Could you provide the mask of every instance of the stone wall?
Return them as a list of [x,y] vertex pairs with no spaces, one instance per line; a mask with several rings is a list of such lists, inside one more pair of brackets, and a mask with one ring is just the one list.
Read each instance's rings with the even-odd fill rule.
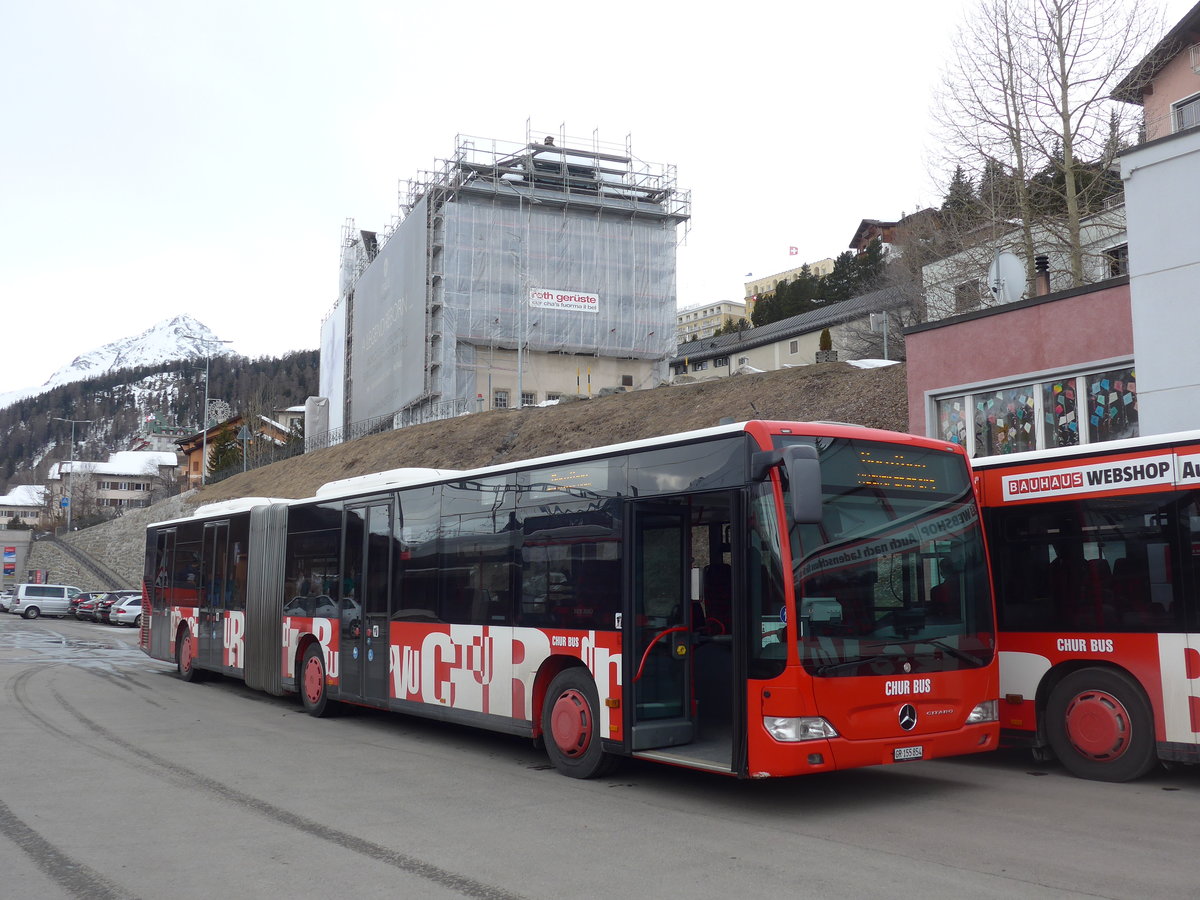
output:
[[[123,515],[109,522],[74,532],[59,539],[69,544],[116,577],[122,583],[110,587],[140,589],[145,548],[145,527],[151,523],[176,518],[190,513],[194,491],[158,502],[148,508],[127,510]],[[111,586],[96,583],[97,577],[58,546],[56,541],[44,540],[33,543],[26,567],[47,569],[50,582],[70,584],[85,590],[105,589]]]

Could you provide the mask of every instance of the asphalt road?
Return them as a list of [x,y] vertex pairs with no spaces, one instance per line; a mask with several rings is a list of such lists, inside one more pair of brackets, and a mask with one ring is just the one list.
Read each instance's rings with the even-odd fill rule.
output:
[[1163,772],[1125,786],[1081,781],[1016,751],[966,759],[915,763],[797,779],[749,783],[629,761],[611,777],[584,782],[563,777],[525,740],[371,711],[314,721],[292,699],[268,697],[223,678],[190,686],[134,648],[134,631],[66,620],[23,620],[0,613],[0,898],[476,897],[481,898],[735,898],[1192,897],[1200,892],[1195,820],[1200,807],[1200,768]]

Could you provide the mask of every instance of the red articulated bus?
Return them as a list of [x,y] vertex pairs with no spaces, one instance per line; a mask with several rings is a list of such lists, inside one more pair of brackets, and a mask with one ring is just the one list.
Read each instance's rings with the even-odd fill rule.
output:
[[1197,595],[1200,572],[1200,431],[974,460],[995,577],[1000,638],[1002,732],[1005,743],[1030,745],[1041,755],[1049,748],[1069,771],[1083,778],[1121,782],[1143,776],[1160,761],[1200,763],[1200,628]]
[[186,681],[217,671],[274,694],[298,693],[307,711],[319,716],[349,702],[541,739],[557,769],[574,778],[598,775],[623,756],[749,778],[782,776],[991,750],[998,740],[994,613],[977,502],[965,454],[949,443],[849,426],[761,421],[736,424],[470,471],[400,469],[326,485],[312,498],[294,501],[245,500],[199,508],[194,516],[148,526],[142,648],[155,659],[173,660]]

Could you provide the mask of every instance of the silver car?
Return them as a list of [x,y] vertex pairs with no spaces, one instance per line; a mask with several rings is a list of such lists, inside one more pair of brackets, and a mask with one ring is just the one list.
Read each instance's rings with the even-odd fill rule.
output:
[[69,601],[82,592],[78,587],[66,585],[23,583],[16,586],[16,591],[10,604],[9,611],[30,620],[40,615],[65,616],[69,615]]
[[140,628],[142,613],[142,599],[140,595],[126,596],[113,603],[108,612],[108,620],[111,625],[132,625]]

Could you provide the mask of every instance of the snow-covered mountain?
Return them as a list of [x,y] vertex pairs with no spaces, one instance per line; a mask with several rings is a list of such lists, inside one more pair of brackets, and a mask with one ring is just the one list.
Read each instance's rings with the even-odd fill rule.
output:
[[139,335],[118,340],[83,354],[58,370],[42,385],[0,394],[0,408],[4,408],[22,399],[34,396],[64,384],[83,380],[117,369],[156,365],[182,359],[201,359],[209,355],[231,354],[228,343],[220,341],[208,327],[191,316],[184,314],[158,323]]

